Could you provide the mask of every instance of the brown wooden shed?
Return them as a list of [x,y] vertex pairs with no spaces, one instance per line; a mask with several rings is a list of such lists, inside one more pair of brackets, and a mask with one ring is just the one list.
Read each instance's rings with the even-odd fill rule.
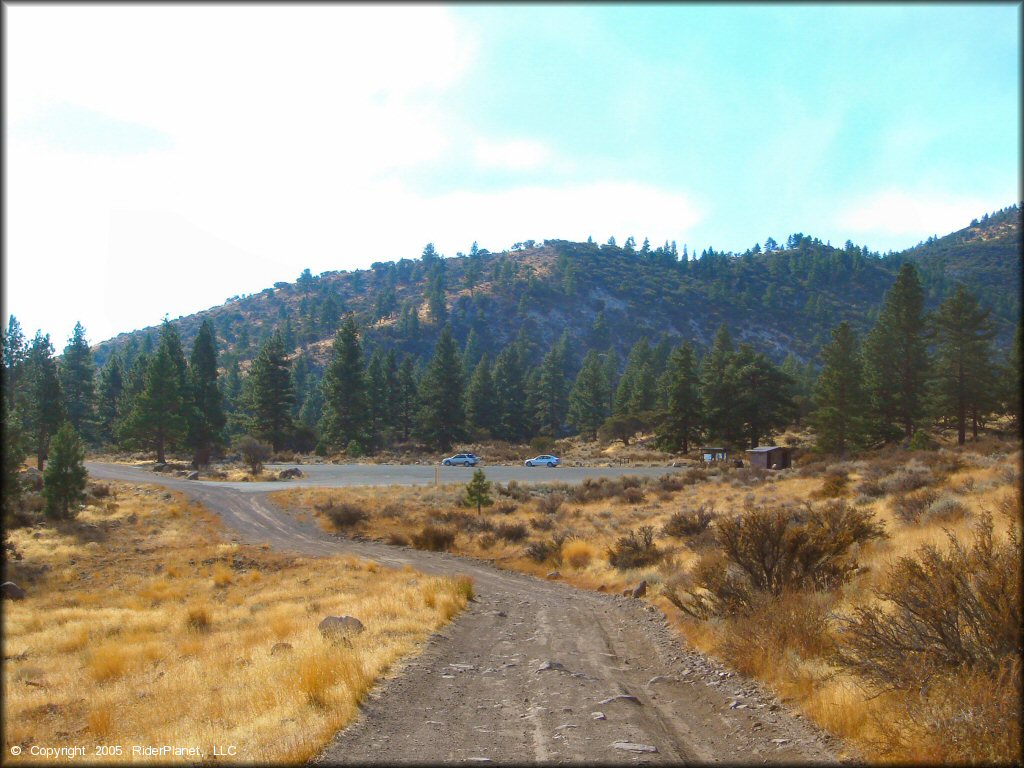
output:
[[766,469],[783,469],[791,466],[790,448],[775,446],[765,446],[752,449],[746,451],[747,458],[750,466]]

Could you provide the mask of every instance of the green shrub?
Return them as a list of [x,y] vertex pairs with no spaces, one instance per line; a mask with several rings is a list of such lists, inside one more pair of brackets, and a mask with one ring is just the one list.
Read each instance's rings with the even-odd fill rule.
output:
[[610,565],[621,570],[642,567],[653,564],[659,561],[663,555],[654,543],[654,528],[650,526],[641,526],[637,531],[630,530],[628,534],[619,538],[614,546],[609,548],[607,553]]
[[558,512],[565,500],[565,495],[558,492],[554,492],[538,498],[536,504],[539,511],[546,515],[554,515]]
[[272,446],[268,442],[246,435],[239,439],[235,444],[235,449],[240,455],[243,461],[250,469],[251,474],[257,475],[262,471],[264,462],[266,462],[272,454]]
[[920,522],[922,516],[937,499],[938,495],[935,491],[929,488],[923,488],[916,491],[895,495],[890,502],[893,513],[904,523],[912,524]]
[[450,549],[454,543],[455,539],[455,532],[451,530],[427,524],[419,532],[412,535],[412,544],[415,548],[430,551],[446,551]]
[[326,515],[337,530],[344,530],[350,528],[368,519],[368,515],[364,510],[353,504],[344,502],[336,504],[332,499],[325,505],[318,505],[316,509]]
[[883,525],[875,521],[871,511],[832,500],[817,507],[756,509],[732,518],[720,518],[716,524],[721,551],[704,556],[699,562],[691,579],[682,585],[688,596],[668,595],[682,610],[698,618],[749,613],[760,593],[778,596],[788,591],[832,589],[847,581],[858,565],[851,551],[853,547],[886,536]]
[[528,533],[526,525],[522,523],[505,523],[497,525],[493,530],[496,536],[510,542],[516,542],[521,541],[527,537]]
[[955,673],[965,669],[978,669],[994,676],[1006,661],[1021,656],[1021,540],[1013,527],[1002,542],[994,539],[991,515],[985,513],[976,527],[973,540],[966,546],[952,533],[948,531],[948,546],[944,551],[933,545],[921,546],[914,557],[902,557],[890,568],[884,586],[876,592],[882,602],[855,608],[851,617],[846,620],[837,661],[880,690],[900,689],[917,690],[938,672]]
[[684,508],[672,514],[663,526],[663,535],[679,538],[686,538],[696,536],[708,529],[715,516],[713,508],[703,504],[696,509]]

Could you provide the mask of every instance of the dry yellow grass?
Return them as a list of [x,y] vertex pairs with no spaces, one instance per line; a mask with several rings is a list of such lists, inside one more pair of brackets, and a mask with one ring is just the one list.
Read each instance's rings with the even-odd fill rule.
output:
[[[119,486],[117,504],[86,508],[75,523],[9,531],[9,540],[24,559],[10,563],[10,578],[26,587],[26,600],[4,605],[5,762],[53,762],[29,752],[31,745],[85,745],[84,762],[138,761],[195,762],[196,757],[131,754],[131,745],[165,744],[199,748],[208,760],[214,745],[235,746],[237,762],[305,762],[356,714],[358,702],[372,685],[464,607],[473,590],[466,580],[429,577],[348,557],[324,559],[292,558],[225,542],[218,522],[199,508],[165,492]],[[347,646],[327,643],[316,628],[323,615],[356,615],[367,629]],[[125,746],[121,756],[94,754],[99,745]],[[9,754],[15,744],[24,748],[20,758]],[[279,641],[291,645],[271,653]]]
[[[809,501],[822,487],[828,463],[811,472],[787,471],[756,480],[748,473],[722,470],[676,492],[651,484],[645,488],[644,499],[634,504],[612,499],[580,504],[567,499],[553,515],[544,515],[537,501],[520,501],[502,513],[493,508],[487,518],[495,525],[525,524],[529,538],[512,544],[483,529],[471,530],[458,501],[463,487],[330,490],[292,489],[274,495],[279,504],[312,510],[329,502],[354,504],[368,514],[355,531],[387,541],[407,541],[428,522],[459,530],[453,546],[456,552],[493,561],[497,566],[541,576],[559,566],[564,580],[583,588],[617,592],[646,578],[650,587],[648,599],[664,611],[672,624],[695,648],[728,659],[734,628],[729,621],[701,622],[687,618],[660,593],[660,586],[678,574],[693,570],[700,552],[678,539],[660,537],[657,542],[667,555],[658,565],[621,571],[608,565],[606,549],[628,531],[649,524],[659,532],[671,514],[684,505],[693,509],[704,503],[724,515],[742,514],[745,508]],[[1003,537],[1013,522],[1020,523],[1018,485],[1021,471],[1021,450],[1012,443],[993,441],[914,456],[898,452],[869,455],[847,467],[850,478],[845,498],[854,503],[858,483],[871,472],[891,472],[910,461],[934,460],[937,492],[953,495],[968,511],[961,519],[904,523],[892,512],[893,495],[855,501],[867,505],[884,524],[891,538],[862,545],[858,551],[861,573],[829,598],[828,610],[839,613],[874,602],[873,588],[879,585],[889,565],[926,544],[946,545],[948,531],[966,539],[983,510],[1008,510],[994,515],[996,535]],[[829,633],[813,640],[783,626],[775,641],[764,640],[759,647],[731,650],[741,658],[744,671],[766,682],[783,698],[821,726],[848,740],[873,759],[927,760],[943,750],[926,745],[894,696],[869,697],[854,679],[824,660]],[[531,542],[546,540],[559,531],[566,535],[556,558],[538,564],[524,555],[524,547]],[[951,471],[941,468],[959,456],[958,466]],[[330,529],[330,523],[321,515],[321,524]]]

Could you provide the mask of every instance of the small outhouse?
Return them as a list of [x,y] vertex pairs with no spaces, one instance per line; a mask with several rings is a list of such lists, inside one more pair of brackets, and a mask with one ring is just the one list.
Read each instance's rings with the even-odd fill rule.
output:
[[766,469],[783,469],[791,466],[790,448],[775,446],[765,446],[752,449],[746,451],[747,458],[750,466]]

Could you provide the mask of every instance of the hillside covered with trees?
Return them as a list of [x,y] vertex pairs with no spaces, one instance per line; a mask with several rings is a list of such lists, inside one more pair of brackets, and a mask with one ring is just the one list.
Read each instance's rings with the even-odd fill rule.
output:
[[410,443],[443,450],[468,439],[526,440],[577,434],[629,441],[637,432],[654,430],[663,448],[685,452],[697,439],[754,446],[787,426],[808,419],[825,443],[842,450],[881,441],[912,438],[920,426],[954,422],[961,438],[996,414],[1015,411],[1019,369],[1020,208],[1015,205],[944,238],[884,256],[848,242],[840,249],[798,232],[781,245],[770,238],[740,254],[678,251],[675,244],[527,242],[499,254],[477,248],[445,259],[429,244],[419,258],[375,264],[368,270],[311,274],[189,317],[89,347],[79,324],[59,359],[48,336],[28,340],[13,316],[4,334],[5,408],[19,449],[44,461],[49,440],[66,420],[89,445],[152,450],[162,460],[167,450],[188,450],[199,465],[246,434],[267,441],[272,448],[356,455]]

